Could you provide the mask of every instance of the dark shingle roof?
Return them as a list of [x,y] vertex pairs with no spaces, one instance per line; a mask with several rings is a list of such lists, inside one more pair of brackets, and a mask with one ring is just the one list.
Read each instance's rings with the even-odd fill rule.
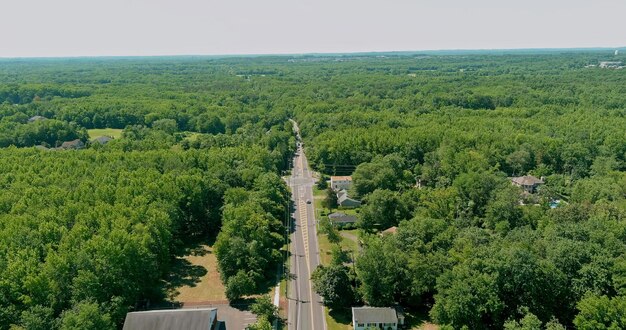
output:
[[378,307],[366,307],[353,307],[352,310],[353,318],[356,323],[397,323],[398,320],[396,312],[394,308]]
[[86,145],[79,139],[75,139],[75,140],[63,142],[60,148],[63,149],[80,149],[84,147]]
[[111,141],[114,138],[107,136],[101,136],[91,140],[92,144],[95,143],[105,144]]
[[515,177],[510,179],[515,183],[519,185],[528,186],[532,186],[545,183],[544,182],[544,181],[540,179],[533,176],[523,176],[519,177]]
[[327,216],[334,222],[343,223],[353,223],[357,221],[357,217],[353,215],[348,215],[344,213],[339,212],[335,212]]
[[158,310],[139,312],[131,312],[126,315],[123,330],[209,330],[217,315],[217,309],[213,308],[200,308],[198,309],[186,309]]

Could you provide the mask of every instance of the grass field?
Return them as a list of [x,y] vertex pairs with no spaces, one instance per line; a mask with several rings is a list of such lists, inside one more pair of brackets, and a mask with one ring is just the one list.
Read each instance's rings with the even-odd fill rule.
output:
[[88,132],[90,139],[99,138],[97,137],[105,136],[109,136],[114,138],[115,139],[119,139],[123,130],[121,129],[106,128],[104,129],[89,129]]
[[200,245],[191,251],[188,255],[179,259],[181,268],[185,271],[180,272],[178,282],[173,283],[170,292],[170,299],[174,301],[183,303],[226,300],[225,292],[225,288],[221,281],[217,266],[217,262],[216,257],[211,247],[207,245]]

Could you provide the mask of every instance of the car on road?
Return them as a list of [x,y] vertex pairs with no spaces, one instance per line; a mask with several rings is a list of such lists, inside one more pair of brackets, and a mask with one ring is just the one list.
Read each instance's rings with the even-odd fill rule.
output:
[[311,204],[311,200],[307,199],[306,202],[306,204]]

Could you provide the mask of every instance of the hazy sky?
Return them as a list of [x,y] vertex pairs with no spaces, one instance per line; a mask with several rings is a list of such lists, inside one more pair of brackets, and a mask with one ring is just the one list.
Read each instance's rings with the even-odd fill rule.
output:
[[453,49],[532,48],[558,48],[567,47],[626,46],[626,0],[327,0],[0,0],[0,57],[41,56],[224,54],[245,54]]

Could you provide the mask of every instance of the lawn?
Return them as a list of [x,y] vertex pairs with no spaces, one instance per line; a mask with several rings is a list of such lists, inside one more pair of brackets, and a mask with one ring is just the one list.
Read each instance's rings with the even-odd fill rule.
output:
[[205,245],[199,245],[197,248],[191,249],[187,255],[178,259],[176,280],[172,281],[168,293],[170,300],[182,303],[187,303],[211,301],[221,301],[226,300],[225,292],[225,288],[221,280],[218,270],[216,257],[211,246]]
[[121,137],[122,129],[105,128],[103,129],[89,129],[88,132],[90,139],[94,139],[103,136],[107,136],[111,137],[115,139],[119,139]]

